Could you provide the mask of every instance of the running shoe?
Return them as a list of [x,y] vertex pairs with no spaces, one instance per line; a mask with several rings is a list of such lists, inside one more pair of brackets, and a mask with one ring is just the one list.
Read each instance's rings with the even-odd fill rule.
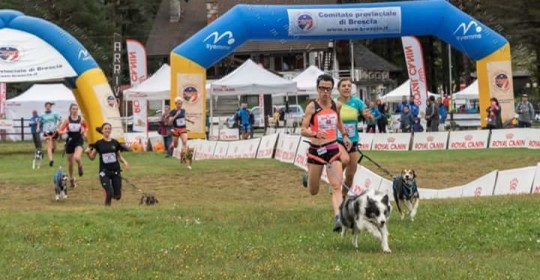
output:
[[72,188],[76,188],[77,184],[76,186],[75,178],[71,178],[70,181],[70,187]]
[[49,162],[49,166],[52,167],[54,164],[54,160],[52,160]]
[[303,174],[305,175],[302,175],[302,184],[304,188],[307,188],[308,184],[308,178],[307,174]]
[[336,216],[335,221],[333,227],[333,231],[337,233],[340,233],[342,229],[342,227],[339,216]]
[[84,172],[83,171],[83,167],[82,166],[78,166],[78,174],[81,178],[83,176]]

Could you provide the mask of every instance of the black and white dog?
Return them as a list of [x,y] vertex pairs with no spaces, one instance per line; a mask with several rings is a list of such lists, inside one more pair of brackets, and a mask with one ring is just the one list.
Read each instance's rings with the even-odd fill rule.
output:
[[55,194],[55,198],[56,200],[63,199],[67,199],[68,197],[68,176],[60,169],[58,169],[55,173],[53,178]]
[[39,169],[41,165],[41,162],[43,158],[43,152],[41,150],[37,149],[36,148],[34,155],[33,161],[32,164],[32,168],[35,169]]
[[359,195],[351,196],[347,196],[340,206],[340,216],[342,227],[342,237],[345,236],[347,229],[352,229],[352,243],[354,247],[358,248],[358,235],[361,230],[366,230],[380,240],[383,252],[390,253],[391,251],[388,244],[388,232],[387,223],[392,209],[388,195],[380,192],[368,189]]
[[403,169],[400,176],[395,176],[393,179],[393,189],[394,199],[402,220],[406,214],[402,211],[401,206],[405,205],[407,209],[410,216],[411,221],[414,221],[417,211],[419,204],[420,199],[418,190],[415,179],[416,179],[416,172],[412,169]]
[[141,197],[139,205],[141,205],[143,204],[148,206],[152,206],[158,204],[159,202],[156,197],[152,194],[148,193],[143,193]]

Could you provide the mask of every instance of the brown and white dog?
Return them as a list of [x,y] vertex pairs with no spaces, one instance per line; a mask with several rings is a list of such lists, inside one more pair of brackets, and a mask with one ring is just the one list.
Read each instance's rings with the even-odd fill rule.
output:
[[402,220],[406,213],[402,211],[401,206],[405,205],[407,210],[410,217],[411,221],[414,221],[416,215],[420,200],[418,189],[416,183],[416,172],[412,169],[403,169],[400,176],[395,176],[393,179],[393,192],[396,205]]
[[158,204],[159,202],[156,197],[152,194],[148,193],[143,193],[140,200],[140,205],[144,204],[148,206],[152,206]]
[[194,152],[194,148],[190,147],[186,147],[188,148],[182,149],[180,157],[180,160],[182,164],[186,164],[188,168],[189,169],[193,168],[191,166],[193,158]]

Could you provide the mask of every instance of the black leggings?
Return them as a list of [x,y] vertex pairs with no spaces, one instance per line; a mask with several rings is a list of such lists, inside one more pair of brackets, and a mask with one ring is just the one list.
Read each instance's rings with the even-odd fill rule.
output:
[[36,150],[42,150],[42,145],[39,132],[38,134],[37,132],[33,133],[32,134],[33,142]]
[[101,184],[106,194],[105,203],[106,207],[111,205],[112,198],[119,200],[121,199],[122,179],[120,171],[101,171],[99,174]]

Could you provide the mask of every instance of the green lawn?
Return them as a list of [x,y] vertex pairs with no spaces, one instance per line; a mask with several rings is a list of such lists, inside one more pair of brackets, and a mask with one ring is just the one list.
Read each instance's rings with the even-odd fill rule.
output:
[[[157,207],[138,206],[139,192],[126,184],[122,200],[114,201],[111,208],[103,208],[103,198],[97,177],[97,162],[85,161],[86,173],[67,201],[54,202],[52,175],[55,168],[44,167],[35,171],[30,169],[32,155],[30,145],[0,143],[0,238],[2,279],[341,279],[534,279],[538,277],[537,267],[540,256],[540,215],[537,195],[422,201],[416,222],[400,221],[395,211],[389,223],[391,254],[383,254],[378,241],[366,233],[361,233],[358,250],[352,247],[349,235],[344,239],[331,232],[332,220],[330,197],[325,190],[313,197],[300,186],[301,170],[274,160],[231,160],[195,162],[193,171],[189,171],[175,160],[151,153],[126,155],[133,168],[124,174],[140,188],[155,194],[161,202]],[[538,161],[538,152],[522,149],[507,150],[455,151],[394,153],[372,152],[367,154],[393,172],[401,166],[413,161],[421,177],[444,176],[438,166],[443,163],[458,168],[466,164],[472,180],[485,174],[486,165],[501,169],[528,166]]]

